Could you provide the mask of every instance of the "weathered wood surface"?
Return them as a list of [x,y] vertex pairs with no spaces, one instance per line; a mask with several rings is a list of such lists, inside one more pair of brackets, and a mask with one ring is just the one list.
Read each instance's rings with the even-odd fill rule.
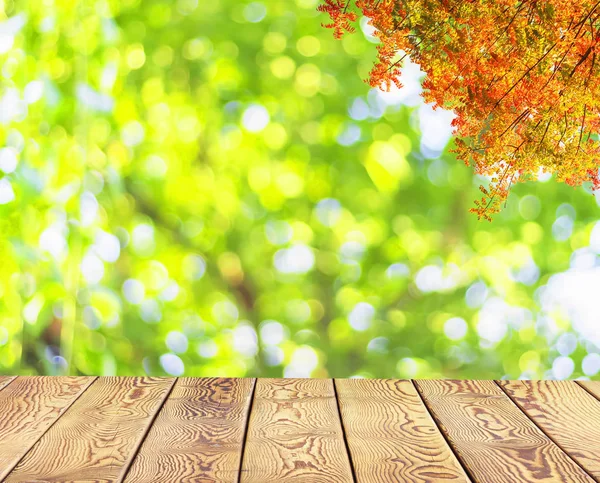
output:
[[279,481],[318,482],[524,482],[600,482],[600,382],[336,380],[326,379],[192,379],[92,377],[0,377],[0,482],[262,482]]
[[9,473],[38,440],[94,380],[94,378],[80,377],[75,378],[59,377],[55,378],[43,377],[20,377],[0,392],[0,479],[6,477]]
[[127,477],[127,482],[185,482],[200,481],[237,482],[248,414],[254,382],[249,379],[201,379],[185,378],[179,380],[156,420],[137,456]]
[[323,379],[305,379],[285,380],[259,379],[256,384],[254,402],[250,417],[241,477],[241,481],[261,483],[272,481],[304,481],[330,483],[353,481],[349,459],[346,450],[332,381]]
[[597,399],[588,393],[574,381],[502,381],[500,384],[507,394],[519,407],[532,420],[559,446],[565,451],[583,468],[596,479],[600,481],[600,405]]
[[416,381],[417,386],[436,420],[474,480],[484,482],[564,482],[594,482],[565,452],[557,446],[509,399],[494,381]]
[[13,376],[0,376],[0,390],[2,389],[15,379],[17,378]]
[[98,379],[43,436],[9,475],[6,481],[10,482],[37,481],[88,481],[105,482],[120,481],[130,460],[134,457],[138,447],[155,414],[160,408],[174,380],[146,378],[127,378],[107,377]]
[[577,381],[578,384],[585,389],[597,399],[600,400],[600,381]]
[[358,479],[365,482],[399,481],[408,482],[424,482],[437,481],[460,482],[468,481],[467,476],[439,431],[410,381],[390,380],[335,380],[339,399],[341,414],[351,456]]

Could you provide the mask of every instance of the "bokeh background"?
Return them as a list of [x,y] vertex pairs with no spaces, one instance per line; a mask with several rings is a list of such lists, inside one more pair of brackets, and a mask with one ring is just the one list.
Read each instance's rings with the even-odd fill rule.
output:
[[375,57],[375,44],[363,20],[361,31],[338,42],[320,24],[328,19],[316,12],[317,0],[219,1],[185,0],[0,0],[0,373],[67,374],[365,377],[550,378],[597,377],[600,369],[600,245],[599,200],[585,188],[571,189],[541,174],[539,182],[515,186],[503,212],[490,224],[468,213],[482,181],[450,154],[449,114],[421,103],[418,65],[405,64],[403,89],[384,94],[363,83]]

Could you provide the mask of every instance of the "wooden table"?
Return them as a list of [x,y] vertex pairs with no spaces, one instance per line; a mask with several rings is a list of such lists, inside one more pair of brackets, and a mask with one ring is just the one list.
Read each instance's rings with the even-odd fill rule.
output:
[[289,379],[229,379],[89,377],[0,377],[0,481],[15,482],[117,481],[138,482],[266,482],[277,481],[326,482],[538,482],[600,482],[600,382],[448,381]]

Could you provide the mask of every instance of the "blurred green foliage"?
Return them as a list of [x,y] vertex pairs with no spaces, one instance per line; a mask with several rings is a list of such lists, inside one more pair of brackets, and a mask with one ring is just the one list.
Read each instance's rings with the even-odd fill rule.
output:
[[599,371],[598,332],[591,320],[552,300],[567,279],[581,284],[582,295],[592,290],[600,242],[594,233],[599,207],[593,195],[549,181],[517,186],[502,213],[490,225],[467,213],[482,181],[446,151],[440,155],[423,148],[418,107],[392,102],[382,107],[381,98],[363,82],[376,53],[369,35],[352,35],[339,42],[321,24],[315,0],[271,0],[267,2],[175,0],[0,0],[0,372],[5,373],[227,376],[448,377],[460,378],[593,376]]

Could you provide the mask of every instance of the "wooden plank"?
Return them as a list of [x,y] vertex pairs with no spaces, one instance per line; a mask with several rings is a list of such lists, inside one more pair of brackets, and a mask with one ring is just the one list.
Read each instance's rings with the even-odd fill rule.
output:
[[0,480],[10,472],[37,441],[94,380],[94,377],[40,377],[33,376],[18,378],[0,392]]
[[0,376],[0,391],[5,387],[11,383],[16,377],[17,376]]
[[546,436],[503,392],[493,381],[424,381],[415,382],[435,419],[474,480],[481,482],[558,482],[562,483],[594,481],[567,455]]
[[581,386],[598,400],[600,401],[600,381],[585,381],[581,380],[583,381],[577,381],[577,383]]
[[326,379],[258,379],[256,385],[254,401],[250,417],[242,468],[241,482],[266,482],[309,481],[313,483],[353,482],[352,473],[343,437],[332,380]]
[[237,482],[245,430],[254,383],[254,379],[229,379],[221,378],[209,379],[183,378],[178,381],[147,436],[126,478],[126,482],[169,482],[200,481]]
[[510,398],[564,451],[568,453],[575,461],[591,475],[600,481],[600,402],[573,381],[498,381]]
[[404,380],[382,380],[336,379],[337,394],[344,427],[352,460],[358,481],[375,483],[385,481],[420,482],[442,481],[467,482],[468,478],[432,419],[411,382]]
[[135,377],[100,377],[45,434],[11,473],[5,481],[16,482],[44,480],[57,481],[98,481],[107,482],[120,481],[148,428],[172,386],[174,379]]

